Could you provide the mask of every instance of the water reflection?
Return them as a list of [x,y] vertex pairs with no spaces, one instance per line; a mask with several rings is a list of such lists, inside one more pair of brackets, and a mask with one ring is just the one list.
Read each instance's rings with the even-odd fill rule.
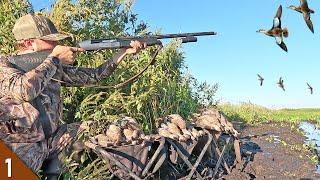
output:
[[[316,148],[318,156],[320,155],[320,129],[317,128],[314,124],[307,122],[302,122],[301,124],[300,122],[299,128],[303,130],[305,134],[306,138],[306,144],[312,144]],[[319,164],[316,166],[317,172],[318,173],[320,174],[320,161]]]

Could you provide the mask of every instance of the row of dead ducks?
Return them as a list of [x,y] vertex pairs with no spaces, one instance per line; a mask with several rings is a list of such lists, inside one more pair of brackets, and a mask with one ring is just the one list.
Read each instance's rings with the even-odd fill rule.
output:
[[[286,28],[282,28],[281,24],[282,6],[280,5],[273,20],[273,25],[271,29],[267,30],[261,29],[256,32],[264,33],[264,34],[275,38],[276,42],[283,50],[287,52],[288,50],[286,45],[284,42],[283,38],[284,38],[288,37],[289,33],[288,29]],[[308,5],[307,0],[300,0],[300,4],[301,5],[297,6],[292,5],[288,7],[288,8],[296,11],[302,14],[305,21],[311,32],[314,33],[313,23],[312,23],[310,15],[314,13],[314,10],[310,9]]]
[[108,147],[126,145],[135,145],[140,144],[145,141],[143,140],[152,141],[161,137],[164,137],[183,142],[197,139],[205,134],[203,129],[212,130],[215,132],[229,134],[237,138],[239,134],[234,128],[232,123],[230,123],[222,113],[217,110],[213,109],[206,109],[198,114],[194,114],[191,121],[185,121],[180,115],[176,114],[169,115],[163,118],[157,119],[156,123],[158,127],[156,133],[151,135],[145,135],[141,129],[141,128],[135,119],[128,117],[124,117],[113,123],[107,126],[105,132],[98,135],[91,139],[91,141],[103,147]]
[[[278,83],[277,81],[278,87],[279,87],[284,91],[285,91],[284,80],[283,81],[282,77],[280,77]],[[260,82],[260,86],[264,85],[263,84],[264,78],[259,74],[257,74],[258,78],[258,79]],[[313,87],[308,83],[306,83],[308,88],[309,89],[311,94],[313,94]]]

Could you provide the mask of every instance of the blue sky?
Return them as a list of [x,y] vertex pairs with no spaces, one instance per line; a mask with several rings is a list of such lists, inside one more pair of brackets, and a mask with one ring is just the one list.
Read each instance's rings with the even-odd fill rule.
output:
[[[257,104],[273,108],[320,107],[320,57],[320,49],[318,45],[320,41],[320,1],[309,1],[309,7],[317,12],[311,16],[316,34],[311,33],[307,27],[301,14],[287,8],[290,4],[299,5],[299,0],[290,1],[282,0],[265,1],[245,0],[241,1],[229,0],[204,0],[200,1],[172,0],[151,1],[145,0],[136,0],[133,7],[133,11],[138,14],[139,19],[147,22],[151,31],[159,29],[164,33],[215,31],[219,34],[213,37],[199,37],[197,43],[184,44],[185,60],[191,72],[198,80],[213,83],[219,83],[217,98],[234,103],[250,101]],[[261,28],[269,29],[272,25],[272,20],[280,3],[283,7],[282,25],[289,28],[289,37],[285,39],[288,49],[288,53],[281,50],[276,44],[274,39],[255,32]],[[286,93],[277,87],[276,83],[281,75],[283,77],[286,88]],[[36,9],[48,6],[46,2],[31,0]],[[264,86],[260,87],[257,78],[257,72],[265,78]],[[314,87],[314,95],[310,94],[307,88],[306,81]]]

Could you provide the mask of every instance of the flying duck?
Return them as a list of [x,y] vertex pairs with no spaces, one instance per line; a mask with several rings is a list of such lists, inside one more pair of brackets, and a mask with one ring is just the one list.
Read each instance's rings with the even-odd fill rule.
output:
[[282,29],[281,24],[282,6],[280,5],[275,16],[273,20],[273,26],[271,29],[267,30],[261,29],[256,32],[264,33],[264,34],[275,38],[276,39],[276,43],[285,51],[287,52],[288,50],[286,45],[283,40],[283,37],[288,37],[289,33],[287,28],[283,28]]
[[313,13],[315,12],[311,9],[309,9],[308,5],[307,0],[300,0],[300,6],[298,6],[290,5],[288,8],[296,11],[303,14],[304,19],[307,25],[311,31],[313,34],[314,32],[313,24],[310,17],[311,12],[312,13]]

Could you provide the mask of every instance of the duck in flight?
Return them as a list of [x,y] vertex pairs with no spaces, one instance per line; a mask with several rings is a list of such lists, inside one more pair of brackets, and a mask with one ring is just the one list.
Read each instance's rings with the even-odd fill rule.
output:
[[258,79],[260,82],[260,86],[264,85],[263,84],[264,79],[261,75],[257,74],[257,76],[260,78]]
[[280,78],[277,84],[278,84],[279,87],[284,91],[285,91],[284,85],[283,82],[284,82],[281,76]]
[[290,5],[288,8],[296,11],[303,14],[304,19],[311,32],[314,33],[313,23],[312,22],[310,16],[312,12],[313,15],[314,11],[308,7],[308,5],[307,0],[300,0],[300,6],[298,6]]
[[313,94],[313,89],[309,83],[307,83],[308,89],[309,89],[311,94]]
[[256,32],[263,33],[265,33],[264,34],[275,38],[276,42],[283,50],[287,52],[288,50],[286,45],[284,42],[283,37],[287,38],[289,34],[288,30],[287,28],[283,28],[282,29],[281,24],[282,6],[280,5],[273,20],[273,26],[271,29],[267,30],[261,29]]

